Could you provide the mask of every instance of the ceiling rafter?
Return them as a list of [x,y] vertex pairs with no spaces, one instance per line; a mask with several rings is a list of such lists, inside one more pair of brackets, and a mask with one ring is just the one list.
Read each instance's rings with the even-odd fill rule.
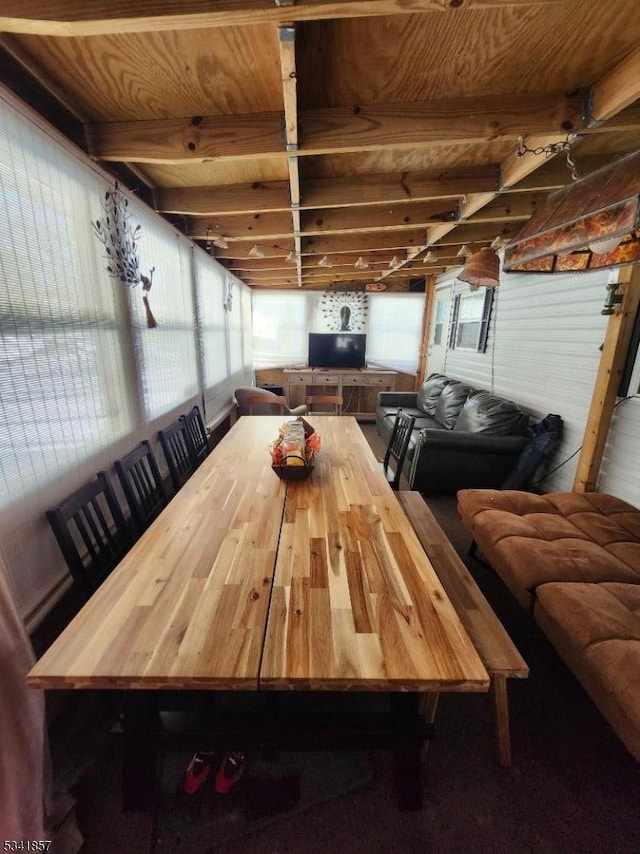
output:
[[[357,0],[301,0],[284,8],[271,0],[210,0],[204,4],[201,0],[182,0],[177,11],[175,1],[157,0],[151,5],[147,0],[131,0],[127,3],[112,4],[112,9],[101,0],[50,0],[45,4],[36,0],[14,0],[2,4],[0,30],[35,35],[76,37],[126,33],[252,25],[270,23],[325,20],[335,18],[366,17],[439,12],[454,14],[462,3],[445,0]],[[562,0],[465,0],[464,9],[480,9],[520,6],[544,6],[557,4]]]
[[289,180],[290,218],[291,216],[294,245],[293,251],[298,281],[298,286],[302,288],[302,273],[300,237],[301,226],[300,215],[300,181],[299,164],[297,155],[299,140],[298,130],[297,79],[295,47],[296,31],[294,25],[278,25],[278,38],[284,109],[284,142],[288,154],[287,161]]
[[[520,135],[581,133],[588,130],[582,115],[582,100],[558,94],[541,93],[537,95],[484,96],[348,108],[336,107],[299,111],[298,120],[305,130],[296,153],[303,156],[408,148],[456,143],[483,143],[501,138],[517,139]],[[89,124],[87,134],[90,153],[97,159],[145,163],[176,163],[286,156],[281,130],[281,113],[273,112],[235,115],[203,116]],[[613,122],[610,129],[640,128],[640,111],[632,108],[628,118]]]

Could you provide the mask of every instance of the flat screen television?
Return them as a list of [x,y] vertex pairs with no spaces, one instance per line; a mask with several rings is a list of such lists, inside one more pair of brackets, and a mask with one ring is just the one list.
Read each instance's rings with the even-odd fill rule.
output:
[[365,367],[366,334],[348,333],[339,332],[337,333],[309,333],[309,350],[308,363],[310,367],[321,368],[337,368],[356,369]]

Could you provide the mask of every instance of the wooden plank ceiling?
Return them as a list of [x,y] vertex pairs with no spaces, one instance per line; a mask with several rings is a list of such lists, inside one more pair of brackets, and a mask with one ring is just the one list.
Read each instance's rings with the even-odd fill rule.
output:
[[85,151],[108,168],[126,168],[156,208],[252,287],[311,288],[378,286],[402,291],[461,262],[463,247],[477,248],[511,237],[551,191],[572,181],[564,153],[517,155],[520,137],[530,150],[568,141],[579,175],[584,175],[619,155],[640,148],[640,21],[638,0],[277,0],[133,0],[105,3],[100,0],[17,0],[0,4],[0,42],[5,62],[13,63],[22,97],[39,87],[75,120]]

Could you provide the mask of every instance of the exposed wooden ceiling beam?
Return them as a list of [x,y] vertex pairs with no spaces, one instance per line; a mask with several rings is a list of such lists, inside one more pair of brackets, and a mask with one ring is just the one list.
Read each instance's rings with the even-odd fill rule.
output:
[[271,0],[195,0],[183,0],[178,4],[169,0],[132,0],[126,3],[106,3],[101,0],[49,0],[45,4],[39,0],[10,0],[1,4],[0,31],[50,36],[87,36],[111,34],[252,25],[268,23],[289,22],[436,12],[454,13],[458,7],[477,9],[556,4],[562,0],[466,0],[462,3],[449,0],[328,0],[300,0],[294,5],[279,6]]
[[[304,129],[298,151],[301,156],[403,148],[451,143],[476,143],[535,134],[579,133],[586,129],[581,113],[581,104],[559,94],[517,95],[508,96],[476,97],[346,108],[336,107],[303,111],[298,118]],[[267,157],[287,154],[281,132],[281,115],[277,113],[254,113],[232,116],[227,115],[90,124],[86,127],[90,153],[97,159],[155,163],[175,163]],[[630,124],[640,123],[640,116],[634,116]]]
[[300,253],[300,233],[301,229],[300,204],[300,178],[298,157],[292,154],[298,150],[297,74],[296,67],[295,44],[296,31],[294,25],[278,26],[278,38],[284,107],[284,131],[286,151],[293,155],[288,157],[289,187],[292,226],[294,241],[294,256],[299,288],[302,286],[302,279]]
[[274,181],[211,187],[191,187],[158,189],[154,191],[155,209],[162,212],[194,216],[203,215],[230,215],[251,212],[265,212],[286,211],[290,210],[289,182],[285,181]]

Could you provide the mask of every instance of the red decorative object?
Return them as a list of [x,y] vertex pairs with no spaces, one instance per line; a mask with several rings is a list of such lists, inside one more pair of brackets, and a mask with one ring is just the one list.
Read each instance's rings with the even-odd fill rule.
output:
[[[585,271],[623,265],[640,260],[640,151],[636,151],[552,194],[523,227],[517,237],[506,246],[503,269],[508,272],[548,272]],[[602,243],[611,241],[611,251],[602,251]]]

